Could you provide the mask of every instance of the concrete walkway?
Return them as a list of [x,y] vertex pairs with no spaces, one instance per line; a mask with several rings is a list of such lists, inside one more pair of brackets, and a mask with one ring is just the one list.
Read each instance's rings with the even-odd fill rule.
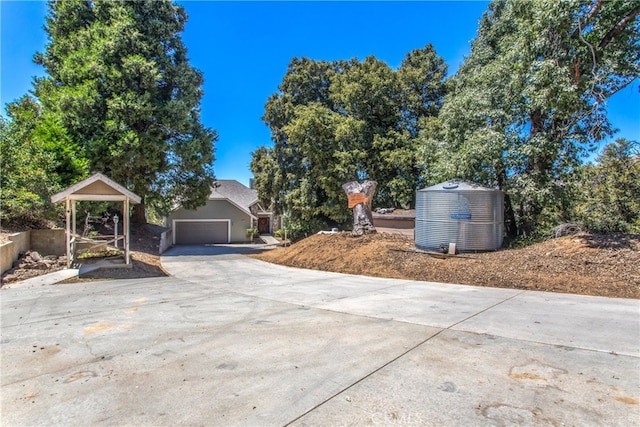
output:
[[272,236],[270,235],[260,235],[259,237],[265,244],[270,245],[280,245],[280,242]]
[[175,247],[162,257],[163,266],[175,277],[71,284],[51,287],[0,289],[2,316],[2,425],[464,425],[635,425],[640,417],[640,301],[383,279],[304,270],[266,264],[242,255],[255,247]]
[[[124,260],[115,260],[106,259],[97,261],[80,263],[77,268],[69,268],[49,273],[44,274],[20,281],[7,284],[2,287],[4,288],[32,286],[44,286],[53,285],[62,281],[103,268],[131,268],[132,264],[126,265],[124,264]],[[75,265],[79,263],[74,263]]]
[[81,270],[74,268],[65,269],[37,276],[17,282],[10,283],[3,286],[5,288],[29,286],[41,286],[52,285],[65,280],[78,276]]

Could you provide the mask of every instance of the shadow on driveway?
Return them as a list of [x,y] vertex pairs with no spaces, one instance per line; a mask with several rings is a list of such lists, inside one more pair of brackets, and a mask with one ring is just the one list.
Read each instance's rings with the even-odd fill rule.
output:
[[185,256],[206,256],[242,254],[253,254],[263,252],[263,251],[273,249],[274,245],[256,244],[213,244],[209,245],[196,245],[174,246],[162,254],[162,257]]

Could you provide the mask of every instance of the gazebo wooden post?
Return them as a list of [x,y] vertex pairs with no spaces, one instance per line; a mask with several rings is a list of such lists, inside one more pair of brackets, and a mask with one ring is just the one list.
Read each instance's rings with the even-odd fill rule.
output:
[[71,212],[70,201],[68,197],[65,200],[65,224],[66,248],[67,264],[67,268],[70,268],[71,264]]
[[74,236],[77,234],[76,215],[76,200],[72,200],[71,203],[72,223],[72,236]]
[[130,265],[130,255],[129,251],[130,235],[130,227],[129,225],[130,221],[129,214],[130,216],[129,209],[129,200],[130,199],[126,198],[123,203],[124,207],[123,208],[123,233],[125,237],[125,263]]
[[75,241],[77,233],[77,219],[76,200],[72,198],[71,203],[71,218],[72,226],[69,245],[70,251],[75,257],[75,250],[76,246]]

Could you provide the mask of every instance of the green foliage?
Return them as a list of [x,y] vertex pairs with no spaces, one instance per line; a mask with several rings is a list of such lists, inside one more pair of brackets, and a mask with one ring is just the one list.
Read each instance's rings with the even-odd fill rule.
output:
[[73,142],[62,125],[60,117],[52,112],[44,109],[38,101],[29,95],[26,95],[16,101],[7,105],[7,112],[12,122],[12,126],[19,130],[18,138],[22,141],[37,141],[45,152],[49,153],[52,157],[52,169],[48,170],[48,174],[53,174],[50,178],[62,188],[73,184],[87,175],[89,164],[81,147]]
[[254,186],[258,195],[260,204],[265,207],[271,206],[276,212],[284,212],[284,208],[282,204],[282,197],[279,196],[279,189],[283,187],[283,175],[278,169],[273,149],[263,147],[259,147],[252,155],[250,166],[254,176]]
[[77,256],[77,259],[82,259],[105,258],[119,256],[123,256],[123,251],[116,249],[109,248],[102,250],[96,250],[92,252],[84,252]]
[[[50,38],[45,52],[36,54],[35,61],[45,67],[48,76],[35,80],[35,92],[47,112],[54,117],[48,132],[60,132],[68,141],[65,147],[73,147],[84,154],[92,170],[104,173],[143,197],[145,204],[150,204],[160,211],[167,210],[171,203],[178,201],[188,208],[204,204],[213,182],[213,144],[217,137],[215,131],[204,128],[200,122],[199,111],[203,80],[202,74],[189,65],[185,49],[180,36],[187,18],[182,7],[174,5],[168,0],[127,2],[64,0],[49,2],[49,14],[45,28]],[[144,220],[144,205],[138,213],[137,220]]]
[[315,218],[309,221],[299,220],[292,216],[286,227],[288,240],[294,242],[310,236],[320,230],[325,230],[331,228],[336,223],[331,223]]
[[446,67],[431,45],[408,54],[397,71],[372,56],[361,62],[356,60],[327,62],[293,58],[279,88],[280,92],[271,96],[266,104],[264,119],[272,131],[273,148],[262,147],[254,152],[251,165],[260,199],[269,206],[272,202],[276,213],[287,212],[291,218],[291,229],[301,235],[336,225],[342,226],[350,222],[352,214],[347,207],[347,199],[341,187],[347,181],[369,179],[379,182],[374,204],[398,207],[412,207],[416,190],[422,183],[417,147],[418,135],[429,118],[437,114],[442,100]]
[[29,139],[15,125],[4,118],[0,117],[0,192],[1,219],[3,224],[12,223],[23,225],[38,225],[47,217],[50,206],[48,198],[50,189],[57,188],[53,176],[47,173],[53,169],[55,164],[53,155],[45,150],[41,142]]
[[640,34],[637,16],[640,10],[635,2],[584,0],[571,2],[516,0],[495,0],[482,18],[472,51],[452,81],[437,123],[429,133],[423,132],[423,149],[428,180],[432,183],[458,176],[504,190],[508,228],[511,235],[534,233],[536,228],[566,219],[571,213],[573,190],[571,183],[582,156],[598,142],[612,133],[604,109],[606,99],[639,76]]
[[249,239],[252,240],[257,236],[259,235],[259,232],[257,228],[249,228],[247,229],[246,230],[246,234]]
[[303,238],[304,238],[320,229],[324,228],[316,224],[309,227],[305,226],[302,222],[292,219],[290,215],[283,215],[281,218],[281,228],[274,233],[279,238],[294,242]]
[[354,176],[356,167],[352,160],[352,154],[336,146],[336,130],[342,118],[337,114],[316,103],[298,108],[294,119],[282,129],[291,141],[296,141],[299,151],[303,153],[299,167],[303,174],[299,179],[299,183],[285,196],[285,202],[294,217],[309,222],[319,216],[326,224],[330,221],[344,222],[347,218],[344,207],[346,203],[346,197],[341,187],[342,183]]
[[27,95],[7,106],[8,120],[3,118],[1,127],[0,164],[1,186],[2,190],[0,198],[3,223],[35,227],[43,226],[45,221],[59,216],[59,211],[50,202],[50,196],[65,187],[85,177],[88,169],[88,164],[81,151],[70,139],[56,116],[45,111],[35,99]]
[[589,231],[605,233],[620,232],[640,233],[640,144],[636,141],[630,141],[623,139],[619,139],[604,148],[599,156],[595,165],[584,165],[581,170],[581,184],[580,189],[582,197],[576,209],[578,218]]

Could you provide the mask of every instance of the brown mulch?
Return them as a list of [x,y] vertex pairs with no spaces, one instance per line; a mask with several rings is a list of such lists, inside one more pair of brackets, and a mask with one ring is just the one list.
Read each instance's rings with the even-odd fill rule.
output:
[[580,234],[562,237],[518,249],[505,249],[494,252],[470,254],[442,259],[414,251],[414,242],[409,238],[395,234],[381,233],[355,238],[349,232],[330,235],[314,235],[290,246],[254,255],[257,259],[289,266],[370,276],[439,282],[589,295],[640,299],[640,235],[621,234],[611,235]]

